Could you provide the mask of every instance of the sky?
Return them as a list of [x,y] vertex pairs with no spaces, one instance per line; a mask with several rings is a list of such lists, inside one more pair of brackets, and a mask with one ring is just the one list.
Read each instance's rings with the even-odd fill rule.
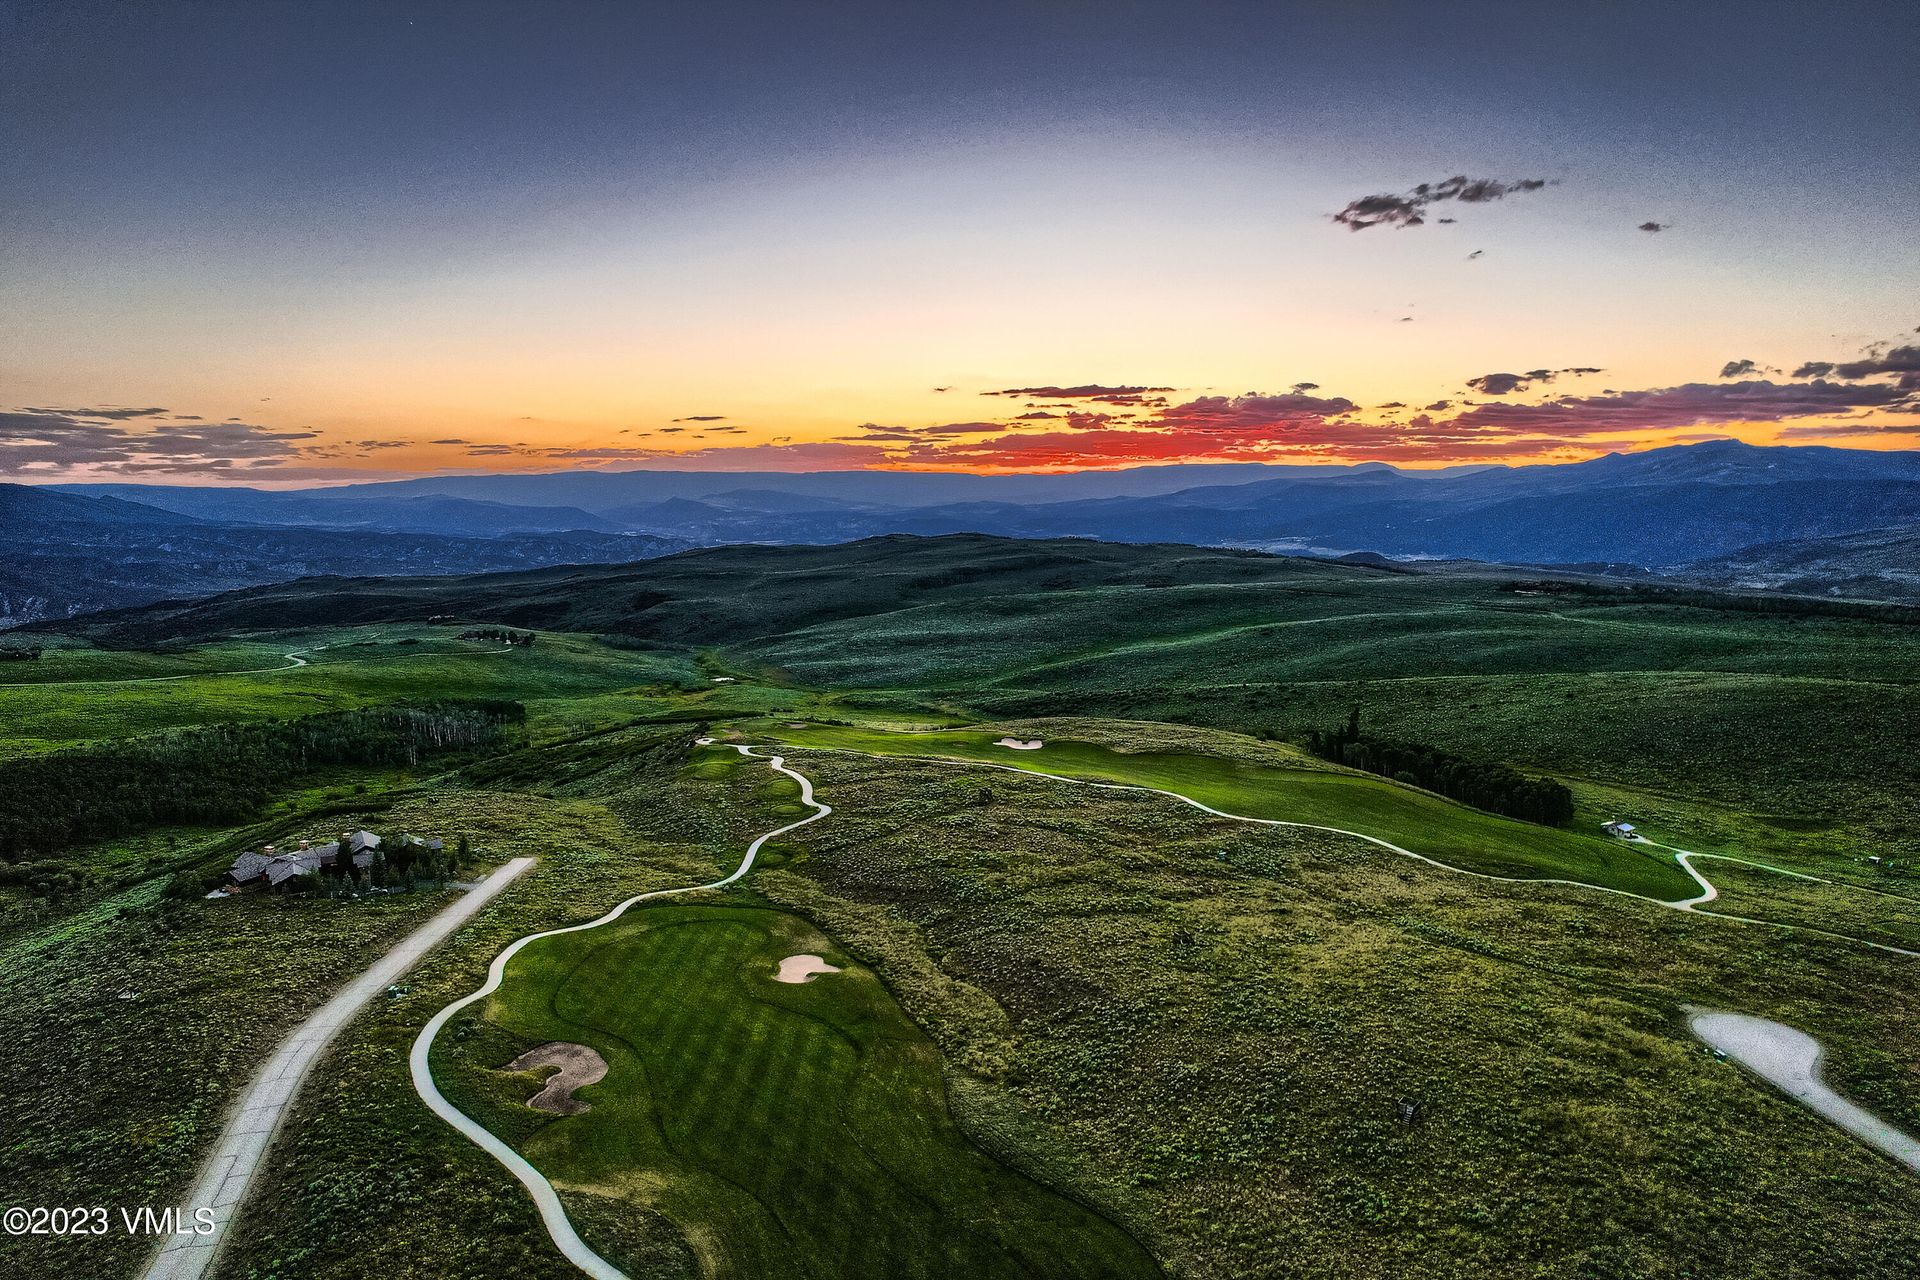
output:
[[1386,461],[1412,467],[1569,459],[1707,438],[1891,449],[1920,447],[1920,20],[1910,0],[1872,4],[1082,3],[328,3],[0,0],[0,478],[291,485],[456,471],[593,468],[1051,470],[1182,461]]

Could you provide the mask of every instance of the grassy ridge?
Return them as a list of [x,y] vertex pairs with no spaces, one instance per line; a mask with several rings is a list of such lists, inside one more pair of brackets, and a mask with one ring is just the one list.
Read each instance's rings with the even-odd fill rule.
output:
[[1595,836],[1525,823],[1478,811],[1412,787],[1330,767],[1288,748],[1263,747],[1264,762],[1193,753],[1120,750],[1099,743],[1050,737],[1056,726],[1040,721],[1013,732],[1048,735],[1046,745],[1038,751],[1016,751],[994,745],[999,730],[898,734],[830,726],[765,725],[763,730],[784,743],[895,755],[941,756],[1008,765],[1063,777],[1115,782],[1176,792],[1231,814],[1359,831],[1462,869],[1522,878],[1565,878],[1669,900],[1693,896],[1696,886],[1668,857]]

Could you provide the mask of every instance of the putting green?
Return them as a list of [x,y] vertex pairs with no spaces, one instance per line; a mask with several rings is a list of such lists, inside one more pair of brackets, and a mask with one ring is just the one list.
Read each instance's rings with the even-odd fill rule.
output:
[[[1159,1268],[1140,1245],[1114,1223],[986,1156],[957,1129],[948,1112],[938,1053],[877,978],[802,919],[774,911],[732,907],[664,906],[641,909],[604,928],[540,940],[516,957],[484,1016],[519,1042],[572,1041],[593,1047],[608,1063],[607,1077],[576,1092],[592,1109],[529,1128],[524,1115],[498,1126],[556,1186],[625,1197],[678,1223],[710,1274],[744,1277],[1158,1277]],[[798,984],[774,981],[781,959],[811,953],[842,969]],[[466,1062],[455,1073],[502,1064]]]
[[835,726],[794,727],[754,725],[748,733],[797,747],[831,748],[887,755],[957,758],[1020,768],[1059,777],[1119,783],[1175,792],[1234,815],[1332,827],[1369,835],[1463,870],[1513,877],[1567,879],[1665,900],[1691,898],[1698,888],[1668,855],[1594,835],[1522,822],[1470,808],[1426,791],[1366,775],[1303,765],[1265,764],[1204,754],[1121,751],[1083,741],[1047,740],[1039,750],[1014,750],[995,744],[1002,731],[947,731],[905,734]]

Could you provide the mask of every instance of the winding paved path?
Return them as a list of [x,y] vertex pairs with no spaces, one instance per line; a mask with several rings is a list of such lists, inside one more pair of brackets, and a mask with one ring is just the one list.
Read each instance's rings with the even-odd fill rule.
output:
[[1909,1168],[1920,1174],[1920,1142],[1839,1095],[1822,1081],[1820,1066],[1825,1050],[1815,1038],[1784,1024],[1744,1014],[1695,1009],[1690,1011],[1689,1027],[1699,1039],[1825,1118]]
[[258,1073],[230,1111],[220,1139],[182,1203],[187,1214],[206,1206],[214,1211],[214,1230],[208,1235],[173,1235],[165,1238],[144,1275],[146,1280],[196,1280],[207,1272],[238,1209],[251,1188],[277,1130],[310,1068],[359,1010],[471,918],[534,863],[532,857],[511,860],[406,937],[294,1029]]
[[586,1245],[573,1227],[552,1184],[517,1151],[452,1104],[439,1090],[431,1072],[430,1055],[435,1037],[455,1014],[498,990],[507,965],[522,948],[539,939],[598,928],[613,921],[639,902],[727,886],[747,874],[764,843],[829,815],[831,807],[814,799],[811,780],[786,766],[782,755],[760,756],[751,746],[733,746],[743,756],[765,759],[772,770],[794,779],[800,785],[802,802],[815,810],[810,815],[756,837],[748,846],[740,864],[727,876],[707,883],[645,892],[628,898],[591,922],[524,935],[511,943],[493,959],[484,985],[444,1008],[429,1021],[414,1042],[409,1059],[413,1085],[430,1109],[500,1163],[527,1188],[553,1241],[563,1255],[594,1280],[626,1280],[625,1274]]
[[314,652],[318,650],[298,650],[281,655],[288,661],[282,666],[238,670],[185,672],[170,675],[57,681],[35,681],[0,683],[0,688],[48,688],[131,683],[154,683],[227,676],[279,673],[310,665],[309,660],[299,655],[303,652]]
[[[420,1032],[409,1055],[413,1086],[430,1109],[489,1154],[527,1188],[555,1245],[569,1261],[594,1280],[628,1280],[624,1273],[586,1245],[572,1225],[551,1182],[512,1147],[453,1105],[439,1090],[431,1073],[430,1054],[436,1035],[461,1010],[486,998],[502,985],[507,964],[525,946],[541,938],[593,929],[614,921],[639,902],[730,885],[748,873],[761,847],[768,841],[828,816],[833,809],[815,798],[811,780],[786,764],[786,756],[765,751],[812,751],[886,760],[910,760],[968,768],[995,769],[1104,790],[1139,792],[1167,797],[1224,819],[1267,826],[1316,830],[1353,837],[1433,867],[1472,878],[1510,884],[1553,884],[1615,894],[1672,909],[1817,934],[1907,956],[1920,953],[1819,930],[1698,910],[1719,896],[1714,886],[1691,864],[1694,857],[1720,857],[1667,848],[1702,891],[1689,899],[1666,900],[1580,881],[1498,875],[1461,869],[1362,832],[1318,824],[1252,817],[1220,810],[1181,793],[1141,785],[1091,781],[1012,765],[939,756],[892,755],[841,748],[786,747],[763,744],[726,744],[743,756],[766,760],[771,769],[794,779],[800,785],[802,802],[814,808],[814,813],[755,838],[740,863],[729,875],[708,883],[652,891],[632,896],[591,922],[524,935],[507,946],[493,959],[483,986],[442,1009]],[[702,738],[699,745],[711,745],[714,739]]]
[[[1460,868],[1361,832],[1320,824],[1252,817],[1217,809],[1184,794],[1143,785],[1100,782],[1018,766],[954,757],[867,752],[849,748],[784,747],[783,750],[801,750],[885,760],[911,760],[957,767],[995,769],[1098,789],[1141,792],[1174,799],[1214,816],[1245,823],[1321,831],[1353,837],[1430,866],[1459,875],[1506,884],[1535,884],[1568,886],[1627,897],[1679,911],[1825,937],[1899,955],[1920,958],[1917,951],[1812,927],[1703,910],[1704,905],[1718,899],[1718,889],[1693,865],[1693,859],[1709,857],[1738,862],[1745,860],[1714,854],[1699,854],[1636,837],[1635,842],[1667,850],[1700,889],[1700,893],[1687,899],[1668,900],[1587,882],[1560,878],[1503,876]],[[1835,884],[1813,876],[1782,871],[1797,878]],[[1757,863],[1745,864],[1772,870],[1782,870]]]
[[[287,661],[281,666],[230,670],[196,671],[166,675],[57,681],[32,681],[0,683],[0,689],[30,689],[138,683],[152,683],[264,674],[278,674],[313,665],[303,654],[315,654],[338,645],[329,644],[288,652],[282,655]],[[430,657],[481,656],[511,652],[510,647],[495,649],[451,650],[429,650],[400,654],[366,655],[346,660],[355,665]]]

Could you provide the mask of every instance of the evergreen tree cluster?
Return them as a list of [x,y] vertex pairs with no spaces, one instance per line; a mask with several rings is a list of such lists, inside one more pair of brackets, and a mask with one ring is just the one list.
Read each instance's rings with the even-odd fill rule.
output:
[[217,724],[180,729],[106,745],[0,762],[0,862],[24,861],[93,840],[125,835],[150,826],[178,824],[233,825],[255,818],[277,788],[313,770],[334,764],[405,768],[435,755],[492,751],[510,746],[525,713],[520,703],[498,701],[453,701],[350,710],[275,722]]
[[1363,733],[1357,706],[1344,725],[1331,731],[1311,730],[1305,744],[1311,753],[1323,759],[1414,785],[1485,811],[1549,826],[1563,826],[1574,817],[1571,790],[1553,779],[1528,777],[1502,763],[1469,759],[1427,745],[1374,738]]
[[526,647],[532,646],[537,638],[537,632],[519,632],[506,628],[474,628],[461,633],[458,638],[464,640],[472,639],[492,641]]

